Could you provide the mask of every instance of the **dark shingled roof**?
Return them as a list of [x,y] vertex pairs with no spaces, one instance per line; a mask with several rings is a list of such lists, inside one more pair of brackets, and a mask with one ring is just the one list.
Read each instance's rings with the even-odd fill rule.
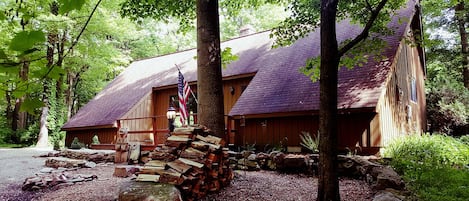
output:
[[[195,81],[197,77],[196,70],[197,66],[195,58],[196,54],[196,49],[189,50],[133,62],[117,77],[110,83],[98,94],[75,114],[62,128],[64,130],[89,127],[109,127],[114,126],[116,120],[123,117],[140,100],[146,95],[151,92],[153,87],[159,87],[177,84],[178,76],[176,65],[178,65],[188,82]],[[222,48],[228,47],[232,48],[232,53],[239,55],[239,59],[229,64],[223,71],[224,77],[254,73],[258,71],[264,61],[257,61],[263,55],[267,55],[272,45],[272,41],[269,36],[270,32],[259,33],[226,41],[221,44]]]
[[[315,111],[319,110],[319,82],[313,82],[306,76],[299,72],[299,68],[305,65],[305,61],[310,58],[320,55],[320,39],[319,30],[310,34],[306,37],[297,41],[289,47],[271,50],[268,55],[264,55],[265,67],[261,68],[231,110],[229,116],[309,111]],[[352,69],[348,69],[344,67],[339,69],[338,96],[338,109],[375,108],[379,98],[385,88],[386,79],[389,75],[391,65],[393,61],[406,27],[410,25],[410,20],[414,13],[413,2],[405,8],[399,11],[400,21],[396,16],[388,27],[395,27],[395,35],[384,38],[387,43],[387,47],[382,54],[386,59],[385,61],[377,62],[372,59],[367,63],[361,67],[356,67]],[[338,41],[343,41],[354,37],[359,34],[362,28],[356,25],[351,25],[347,20],[337,24],[337,37]],[[406,23],[398,23],[403,20]]]
[[[230,116],[243,115],[277,113],[301,111],[313,111],[319,109],[319,83],[312,83],[310,79],[299,72],[299,68],[305,64],[306,59],[319,55],[319,33],[315,32],[287,47],[271,49],[273,40],[269,36],[270,32],[262,32],[227,41],[222,43],[222,47],[231,47],[233,54],[239,55],[239,59],[229,64],[227,68],[223,70],[223,77],[253,73],[257,73],[253,79],[230,112]],[[93,127],[113,127],[117,119],[121,118],[140,100],[146,95],[151,92],[153,87],[160,87],[177,84],[177,69],[175,65],[179,66],[187,81],[196,81],[196,49],[193,49],[147,59],[135,61],[110,83],[63,126],[63,130]],[[389,26],[398,27],[393,37],[387,37],[388,47],[383,53],[387,60],[379,63],[370,60],[366,65],[349,70],[344,68],[340,69],[339,78],[338,94],[339,108],[352,108],[375,107],[384,87],[390,68],[404,31],[408,23],[399,24],[396,19]],[[337,25],[338,37],[339,41],[353,37],[361,31],[360,27],[344,21]],[[414,12],[413,6],[409,6],[400,12],[400,16],[411,17]]]

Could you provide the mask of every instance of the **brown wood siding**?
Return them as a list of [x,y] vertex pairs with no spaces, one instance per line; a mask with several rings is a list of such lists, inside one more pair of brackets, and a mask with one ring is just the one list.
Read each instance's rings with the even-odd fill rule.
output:
[[[236,139],[236,145],[240,146],[251,145],[255,144],[257,147],[262,148],[269,144],[270,147],[279,145],[281,142],[285,145],[290,146],[300,146],[300,135],[302,131],[308,132],[312,135],[316,136],[317,134],[319,120],[317,116],[293,116],[289,117],[261,118],[245,119],[245,126],[240,126],[240,120],[237,120],[236,129],[238,130],[239,134]],[[369,123],[375,113],[361,113],[359,114],[342,114],[339,118],[339,148],[344,149],[347,147],[351,149],[361,145],[361,141],[366,130],[369,129],[370,124]]]
[[[169,107],[170,97],[171,96],[177,95],[177,88],[171,88],[169,89],[165,89],[154,91],[153,105],[154,111],[154,115],[156,118],[156,122],[155,124],[157,133],[155,137],[158,139],[156,140],[157,144],[165,143],[163,142],[165,141],[168,131],[167,132],[168,127],[168,121],[166,117],[166,111],[167,113]],[[191,89],[195,91],[196,89],[197,88],[193,85],[191,85]]]
[[117,128],[103,128],[101,129],[77,130],[71,131],[67,131],[65,142],[66,147],[70,147],[70,145],[75,137],[76,137],[80,140],[79,141],[87,145],[91,144],[93,135],[98,135],[99,140],[101,144],[114,144],[116,140],[117,130]]
[[[175,87],[170,88],[155,90],[154,93],[154,113],[156,117],[156,129],[160,131],[157,136],[159,138],[163,137],[167,132],[168,125],[168,121],[166,118],[166,113],[169,106],[169,97],[177,95],[177,86],[173,86]],[[224,110],[226,116],[241,95],[244,89],[249,83],[252,77],[246,77],[229,80],[223,80],[224,106]],[[191,85],[191,89],[196,93],[197,85]],[[234,128],[234,121],[230,121],[231,128]],[[234,134],[232,134],[230,142],[234,141]],[[225,116],[225,123],[228,124],[228,118]],[[226,126],[228,129],[228,125]]]
[[[425,130],[426,120],[425,108],[424,73],[421,64],[417,48],[411,46],[403,40],[398,51],[396,61],[392,71],[392,75],[388,81],[385,93],[378,103],[377,111],[379,114],[372,122],[373,125],[379,125],[380,129],[372,133],[373,143],[376,146],[385,147],[395,139],[404,135],[419,133]],[[412,80],[415,79],[417,97],[416,101],[412,101]],[[408,32],[408,36],[411,36],[412,32]]]
[[[151,117],[153,114],[152,93],[150,92],[139,101],[135,106],[122,117],[123,120],[120,121],[121,125],[121,128],[128,128],[129,131],[150,131],[153,129],[152,122],[152,118],[140,118],[143,117]],[[137,134],[131,134],[127,136],[128,142],[140,142],[146,144],[153,144],[154,138],[153,133],[139,133]]]

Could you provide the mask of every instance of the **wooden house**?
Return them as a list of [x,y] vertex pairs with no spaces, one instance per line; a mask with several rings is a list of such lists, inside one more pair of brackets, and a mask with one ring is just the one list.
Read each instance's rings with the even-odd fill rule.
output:
[[[319,82],[313,82],[307,77],[299,72],[299,67],[304,66],[306,59],[319,56],[319,33],[315,32],[287,47],[271,49],[273,41],[269,36],[270,32],[261,32],[223,42],[221,48],[232,47],[232,52],[238,55],[239,59],[229,64],[223,71],[223,85],[225,102],[226,126],[230,143],[240,146],[254,144],[260,147],[280,145],[300,146],[300,135],[302,131],[316,134],[318,129],[319,91]],[[405,9],[400,10],[389,25],[395,29],[394,35],[383,37],[388,45],[382,51],[383,60],[377,62],[372,58],[363,66],[350,69],[340,67],[338,88],[339,132],[339,147],[353,149],[358,146],[363,150],[374,152],[387,145],[396,137],[424,131],[426,127],[424,82],[425,76],[424,52],[420,46],[408,42],[420,37],[421,24],[419,8],[411,0]],[[175,53],[133,62],[132,64],[63,126],[63,130],[67,131],[66,144],[69,145],[75,136],[88,145],[93,136],[98,135],[101,142],[105,144],[114,144],[119,128],[128,128],[131,140],[153,145],[163,143],[168,131],[168,121],[165,114],[169,106],[177,106],[171,97],[177,97],[177,64],[191,86],[192,90],[196,91],[196,49]],[[346,20],[337,24],[338,42],[356,36],[362,28]],[[192,104],[191,109],[196,114],[196,108]]]

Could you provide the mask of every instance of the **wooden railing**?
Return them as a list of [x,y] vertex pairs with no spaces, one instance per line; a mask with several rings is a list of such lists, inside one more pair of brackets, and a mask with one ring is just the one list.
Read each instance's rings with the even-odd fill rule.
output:
[[[125,128],[127,128],[126,134],[153,134],[153,140],[152,144],[157,145],[159,141],[163,140],[158,138],[169,133],[169,122],[166,115],[159,115],[157,116],[143,117],[118,119],[117,122],[118,131],[117,136]],[[225,116],[226,118],[225,133],[227,137],[226,141],[230,143],[234,142],[233,136],[234,132],[232,125],[232,119],[226,115]],[[191,114],[190,116],[191,124],[197,124],[197,114]],[[162,123],[160,122],[165,122],[164,127],[161,127]],[[137,123],[133,124],[131,123],[132,121]],[[149,129],[140,129],[145,127]],[[160,128],[157,127],[160,125]],[[174,121],[178,121],[177,119]]]

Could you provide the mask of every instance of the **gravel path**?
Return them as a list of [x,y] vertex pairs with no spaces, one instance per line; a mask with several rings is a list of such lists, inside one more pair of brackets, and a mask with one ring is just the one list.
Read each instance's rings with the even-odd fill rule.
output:
[[[234,201],[256,201],[260,200],[269,201],[307,201],[316,200],[317,196],[317,177],[312,177],[304,175],[288,174],[283,174],[272,171],[255,171],[251,172],[243,171],[236,171],[235,179],[230,185],[217,194],[210,194],[203,201],[223,201],[227,200]],[[373,193],[370,187],[366,182],[360,180],[342,179],[340,181],[340,195],[342,200],[353,201],[361,201],[372,200]]]
[[[51,150],[25,149],[0,149],[0,162],[3,166],[0,170],[0,201],[28,201],[33,200],[40,201],[69,200],[73,201],[88,200],[110,201],[117,200],[120,184],[130,179],[113,177],[114,165],[100,165],[94,168],[86,168],[69,172],[75,174],[95,174],[99,179],[88,182],[83,182],[68,186],[57,186],[50,189],[42,190],[31,192],[21,190],[22,184],[25,178],[32,176],[44,167],[45,158],[38,158],[34,157]],[[315,200],[317,195],[317,178],[304,175],[290,174],[283,174],[272,171],[236,171],[235,178],[230,185],[217,194],[211,194],[204,199],[204,201],[223,201],[227,200],[234,201],[250,201],[259,200],[272,201],[276,200],[287,201],[300,201]],[[360,180],[344,179],[340,179],[340,191],[342,200],[353,201],[361,201],[372,200],[373,192],[368,184]]]
[[8,149],[0,148],[0,163],[2,166],[0,170],[0,200],[30,200],[34,197],[34,193],[24,192],[21,189],[23,181],[28,177],[34,176],[34,174],[44,167],[45,158],[35,157],[33,156],[38,156],[42,154],[50,152],[53,149],[49,148],[22,148]]

